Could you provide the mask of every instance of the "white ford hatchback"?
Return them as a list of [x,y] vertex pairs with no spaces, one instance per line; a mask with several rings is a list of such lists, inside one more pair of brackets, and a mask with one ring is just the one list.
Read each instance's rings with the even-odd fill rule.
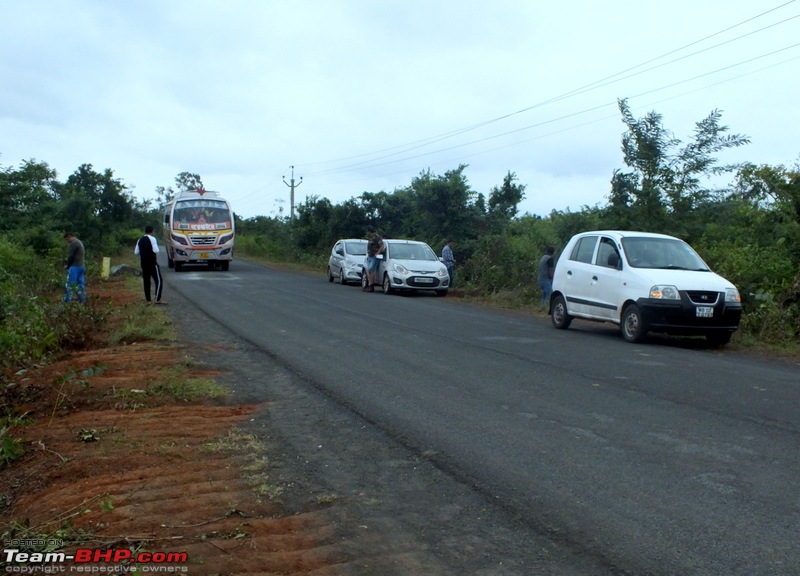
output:
[[648,331],[676,334],[703,334],[712,345],[725,345],[738,327],[742,310],[739,292],[733,284],[713,272],[690,246],[678,238],[660,234],[626,231],[594,231],[578,234],[572,237],[556,265],[550,304],[550,312],[553,326],[563,329],[568,328],[573,318],[613,322],[619,325],[624,340],[639,342]]
[[[376,282],[380,282],[384,293],[389,294],[395,291],[408,291],[433,290],[437,296],[446,296],[449,289],[449,275],[446,268],[429,245],[419,241],[395,239],[384,239],[385,250],[384,258],[380,260],[378,269],[375,274]],[[368,281],[366,270],[362,270],[362,287],[366,287]]]

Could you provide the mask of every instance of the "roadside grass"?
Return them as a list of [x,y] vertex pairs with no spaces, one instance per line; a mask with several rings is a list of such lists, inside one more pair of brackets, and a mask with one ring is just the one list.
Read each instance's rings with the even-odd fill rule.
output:
[[[118,317],[108,337],[108,343],[113,346],[144,341],[167,342],[173,342],[177,340],[177,333],[171,320],[163,308],[148,305],[144,302],[137,302],[114,309],[113,314]],[[124,289],[132,294],[141,291],[141,278],[127,277],[124,280]]]
[[[146,305],[133,299],[141,293],[141,278],[130,276],[115,280],[115,289],[124,292],[118,302],[107,304],[103,334],[89,344],[94,347],[130,345],[135,342],[149,341],[171,346],[178,338],[167,308]],[[114,395],[117,402],[114,407],[125,411],[133,418],[132,412],[147,409],[143,397],[167,397],[179,402],[192,403],[223,398],[231,392],[210,377],[196,374],[204,369],[186,354],[180,361],[160,371],[135,389],[115,389]],[[42,544],[27,548],[29,552],[54,552],[68,545],[80,545],[93,542],[97,536],[74,525],[78,519],[94,510],[109,513],[113,512],[115,505],[107,493],[87,497],[77,506],[54,515],[46,520],[33,525],[26,519],[13,519],[0,530],[3,539],[28,539]],[[254,436],[234,430],[222,441],[217,442],[218,448],[245,455],[246,482],[259,497],[274,500],[281,494],[282,488],[268,483],[265,449]],[[24,427],[35,422],[24,414],[19,414],[15,407],[26,399],[20,395],[16,397],[7,392],[17,386],[11,383],[5,396],[10,400],[0,415],[0,468],[10,467],[29,450],[46,448],[34,446],[24,438]],[[69,403],[71,394],[91,388],[92,377],[103,375],[104,366],[97,365],[87,369],[72,368],[49,385],[57,392],[44,412],[54,414],[59,406]],[[79,443],[93,443],[108,440],[110,451],[119,446],[135,448],[116,427],[104,429],[82,428],[72,437]],[[181,457],[181,452],[169,438],[165,438],[156,451],[163,458],[173,459]],[[14,380],[22,382],[30,375],[28,370],[20,370]],[[11,506],[10,496],[0,496],[0,505]],[[138,417],[152,417],[145,410]],[[70,459],[59,455],[63,463]]]
[[205,445],[205,449],[211,451],[233,451],[243,458],[244,462],[242,469],[245,483],[256,496],[260,503],[265,498],[270,501],[277,501],[283,492],[283,488],[270,482],[268,472],[269,463],[266,455],[267,449],[255,435],[238,428],[232,428],[227,435],[220,437]]
[[212,378],[191,376],[189,367],[185,365],[175,365],[163,372],[161,376],[146,387],[146,393],[150,396],[167,396],[179,401],[187,402],[205,399],[219,399],[229,395],[229,391],[224,387],[217,384]]
[[114,506],[108,492],[84,499],[79,505],[59,513],[36,525],[31,525],[29,519],[12,521],[3,530],[1,536],[4,541],[12,540],[27,540],[26,552],[35,553],[48,553],[55,552],[69,545],[78,545],[93,542],[95,537],[92,533],[75,527],[73,522],[78,518],[91,512],[95,507],[106,513],[112,512]]

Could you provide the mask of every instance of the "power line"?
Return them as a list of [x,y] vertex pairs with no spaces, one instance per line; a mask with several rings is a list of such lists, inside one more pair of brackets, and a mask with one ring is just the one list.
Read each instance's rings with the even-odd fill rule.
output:
[[[501,133],[422,153],[389,160],[387,155],[369,162],[363,162],[359,166],[373,168],[394,164],[460,148],[499,138],[557,122],[604,108],[610,105],[616,105],[616,102],[608,102],[573,112]],[[776,50],[730,65],[722,67],[685,79],[632,95],[630,98],[636,98],[690,82],[740,66],[798,47],[800,42],[786,47]],[[355,164],[339,168],[327,170],[316,174],[333,174],[351,171]],[[377,160],[387,160],[382,163]]]
[[[412,151],[442,141],[531,110],[546,105],[633,77],[719,47],[788,22],[800,16],[796,15],[726,41],[621,78],[617,78],[623,74],[664,58],[746,24],[791,4],[797,0],[790,1],[758,14],[736,24],[636,65],[619,72],[570,91],[508,114],[474,124],[455,130],[415,141],[404,145],[400,145],[371,152],[330,161],[305,164],[305,166],[338,162],[380,154],[387,152],[392,153],[341,166],[310,172],[309,175],[322,175],[339,173],[356,168],[380,166],[464,146],[463,144],[412,156],[406,156],[398,160],[375,164],[375,162]],[[519,131],[515,130],[495,136],[487,137],[489,139]],[[484,138],[466,144],[484,141]],[[795,44],[784,49],[793,48]],[[713,71],[706,74],[717,72]]]

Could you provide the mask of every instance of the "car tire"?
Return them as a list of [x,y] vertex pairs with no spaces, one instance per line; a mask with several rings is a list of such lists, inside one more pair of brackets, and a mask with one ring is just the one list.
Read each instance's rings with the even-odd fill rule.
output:
[[382,289],[384,294],[390,294],[394,291],[393,290],[391,286],[391,282],[389,277],[388,274],[384,274],[383,279],[382,285]]
[[558,294],[553,301],[551,312],[551,321],[554,327],[561,329],[568,329],[571,323],[572,317],[568,313],[565,298]]
[[639,307],[635,304],[630,304],[623,309],[620,325],[620,330],[623,337],[627,342],[636,343],[642,341],[647,332],[647,328]]
[[334,276],[333,278],[331,267],[330,269],[330,265],[327,269],[328,282],[331,283],[334,281]]
[[343,286],[347,284],[347,282],[344,269],[342,267],[340,270],[339,280],[339,284]]
[[220,264],[221,271],[225,272],[229,271],[230,261],[226,261],[221,261]]
[[369,280],[368,279],[368,272],[364,269],[362,269],[361,279],[361,283],[362,289],[367,289]]
[[436,293],[436,295],[440,297],[444,297],[447,296],[448,290],[437,290]]

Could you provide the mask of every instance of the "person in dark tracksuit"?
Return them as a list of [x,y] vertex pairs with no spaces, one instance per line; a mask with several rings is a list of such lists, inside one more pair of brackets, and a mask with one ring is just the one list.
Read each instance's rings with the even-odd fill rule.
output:
[[163,283],[162,278],[157,260],[157,256],[159,249],[156,238],[152,235],[153,231],[152,225],[145,228],[145,235],[138,240],[135,249],[135,254],[140,256],[142,274],[145,299],[149,304],[151,301],[151,279],[155,285],[155,304],[166,304],[161,300]]

